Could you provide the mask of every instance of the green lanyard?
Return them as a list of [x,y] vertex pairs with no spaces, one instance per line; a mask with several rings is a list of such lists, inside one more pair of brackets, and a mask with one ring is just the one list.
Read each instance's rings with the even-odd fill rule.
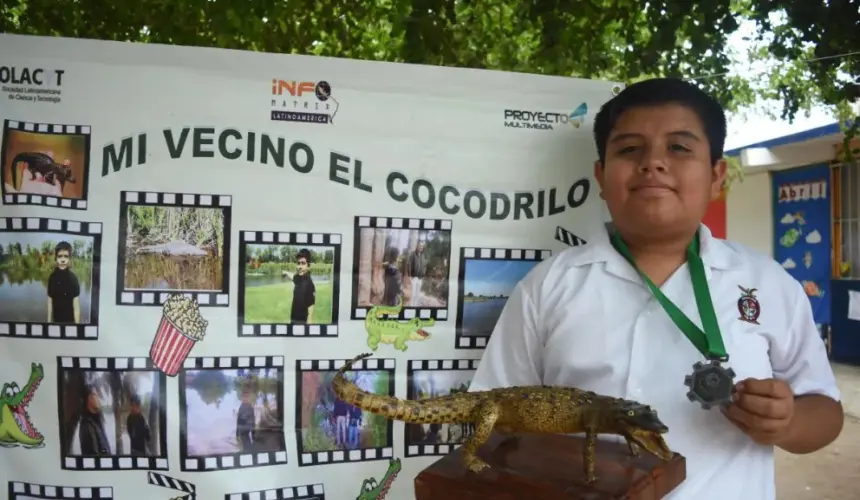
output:
[[699,236],[697,232],[693,240],[687,248],[687,260],[690,271],[696,304],[704,327],[704,332],[678,308],[637,266],[629,249],[617,233],[613,231],[611,241],[614,247],[620,252],[639,274],[656,299],[676,325],[702,354],[710,360],[729,361],[722,339],[719,325],[711,298],[708,285],[703,262],[699,254]]

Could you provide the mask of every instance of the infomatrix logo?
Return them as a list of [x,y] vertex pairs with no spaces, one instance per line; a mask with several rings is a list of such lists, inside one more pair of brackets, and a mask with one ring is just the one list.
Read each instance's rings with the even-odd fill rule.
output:
[[581,103],[573,112],[565,113],[523,110],[505,109],[504,122],[505,127],[530,129],[537,130],[554,130],[555,127],[561,125],[572,124],[575,128],[579,128],[587,114],[587,107],[586,103]]

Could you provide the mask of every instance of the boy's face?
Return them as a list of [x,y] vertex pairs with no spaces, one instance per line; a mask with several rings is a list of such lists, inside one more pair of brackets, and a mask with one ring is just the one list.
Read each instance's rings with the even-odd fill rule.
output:
[[140,406],[137,404],[132,404],[130,407],[130,409],[131,413],[136,415],[140,413]]
[[69,265],[70,261],[70,252],[65,250],[61,250],[56,253],[56,266],[60,269],[67,269]]
[[307,273],[308,269],[308,263],[306,259],[302,258],[300,258],[297,262],[297,270],[298,274],[303,275]]

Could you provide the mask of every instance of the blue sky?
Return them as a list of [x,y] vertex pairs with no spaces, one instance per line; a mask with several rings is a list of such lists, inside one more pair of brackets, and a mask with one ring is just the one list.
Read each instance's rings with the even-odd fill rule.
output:
[[513,288],[538,262],[534,261],[506,260],[476,260],[468,259],[465,264],[465,293],[472,293],[476,295],[509,295]]

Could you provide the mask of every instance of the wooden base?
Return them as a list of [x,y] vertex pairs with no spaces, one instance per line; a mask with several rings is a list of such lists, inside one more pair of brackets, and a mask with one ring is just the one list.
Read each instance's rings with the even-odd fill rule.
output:
[[597,482],[590,486],[585,481],[582,452],[585,444],[584,438],[560,435],[524,434],[502,437],[495,435],[477,454],[491,466],[477,475],[466,468],[459,448],[422,471],[415,479],[416,500],[513,500],[517,499],[568,500],[578,499],[601,500],[660,500],[686,479],[686,462],[683,456],[676,454],[672,460],[665,462],[643,450],[638,458],[630,456],[626,443],[598,441],[595,458]]

